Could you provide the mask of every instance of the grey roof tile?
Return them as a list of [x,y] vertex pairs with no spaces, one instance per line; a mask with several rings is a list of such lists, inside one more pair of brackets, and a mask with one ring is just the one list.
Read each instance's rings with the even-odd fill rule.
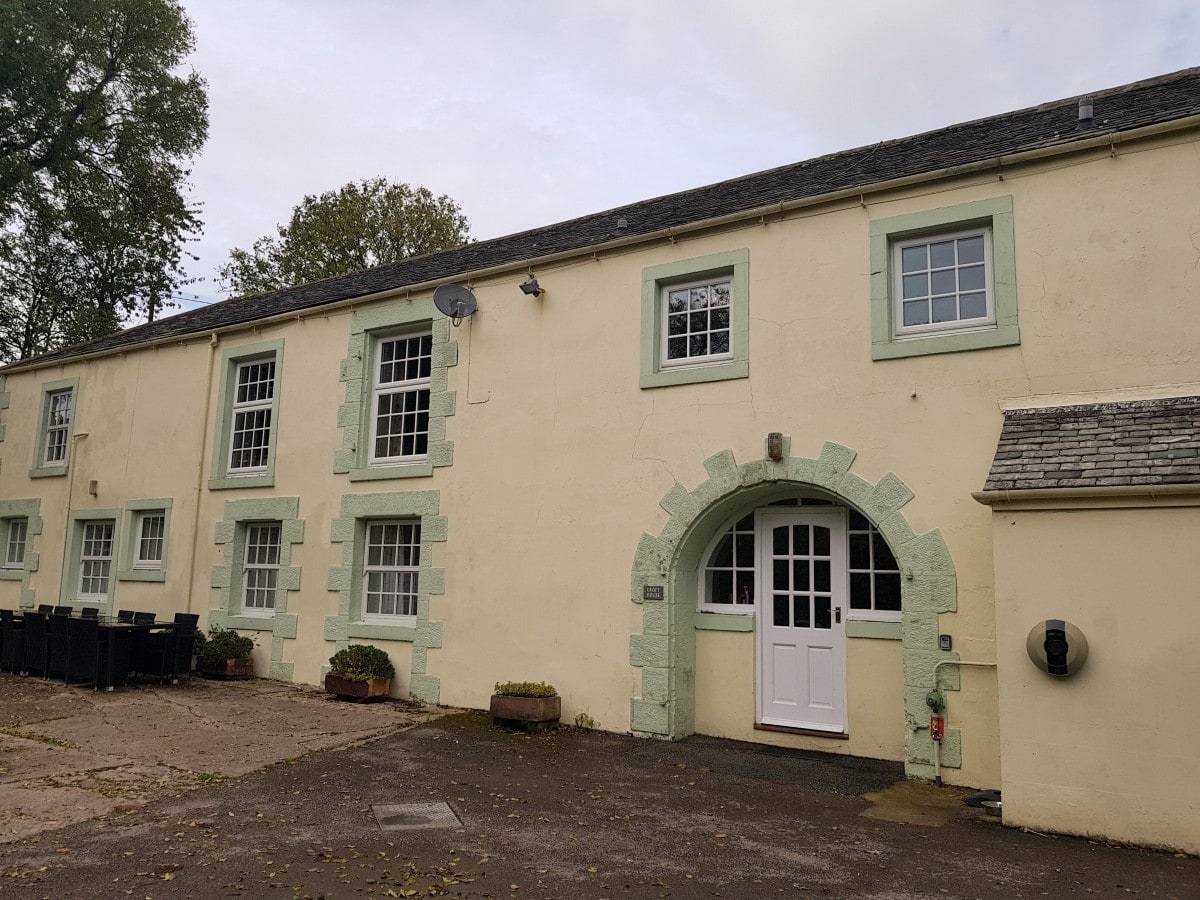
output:
[[464,273],[520,262],[560,252],[600,246],[614,239],[617,219],[627,220],[625,237],[651,233],[777,204],[814,198],[834,192],[861,189],[894,179],[984,162],[1042,148],[1060,146],[1200,114],[1200,68],[1194,68],[1094,93],[1096,119],[1091,126],[1078,128],[1076,97],[842,152],[612,209],[572,220],[263,295],[239,297],[135,327],[68,348],[11,364],[8,370],[196,334],[416,284],[453,280]]
[[991,470],[984,486],[984,491],[1014,491],[1076,487],[1098,488],[1133,484],[1157,485],[1200,484],[1200,396],[1007,411]]

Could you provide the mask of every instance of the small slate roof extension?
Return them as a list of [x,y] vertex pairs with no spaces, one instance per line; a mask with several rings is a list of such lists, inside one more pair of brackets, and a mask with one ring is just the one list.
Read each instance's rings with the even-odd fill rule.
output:
[[[1076,97],[821,157],[629,205],[537,229],[501,237],[268,294],[237,297],[9,365],[7,371],[178,337],[183,337],[412,285],[454,280],[456,276],[565,252],[595,248],[610,242],[791,202],[809,200],[837,192],[862,189],[891,180],[991,161],[1034,150],[1055,147],[1200,115],[1200,67],[1094,93],[1095,120],[1080,127]],[[628,228],[618,235],[614,229],[623,217]]]
[[1200,396],[1006,411],[994,460],[984,488],[985,492],[1200,484]]

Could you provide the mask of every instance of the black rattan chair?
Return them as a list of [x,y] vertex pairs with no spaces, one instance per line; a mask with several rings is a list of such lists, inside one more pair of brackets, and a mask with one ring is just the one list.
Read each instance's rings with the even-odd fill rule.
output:
[[46,669],[46,677],[61,677],[66,682],[67,669],[70,652],[68,634],[68,627],[71,617],[56,613],[47,618],[48,655]]
[[97,619],[99,615],[99,610],[95,607],[83,607],[80,611],[82,617],[85,618]]
[[47,615],[39,612],[27,612],[24,616],[24,645],[22,657],[21,670],[23,674],[35,674],[45,677],[49,660],[48,651]]
[[23,622],[19,622],[15,619],[13,610],[3,609],[0,613],[0,668],[12,672],[20,670],[23,666],[24,646],[24,629]]
[[135,614],[133,610],[119,610],[117,614],[117,621],[124,623],[133,623]]
[[54,605],[50,604],[39,604],[37,612],[41,614],[51,614],[54,609]]
[[101,680],[100,665],[101,659],[97,617],[82,617],[68,620],[68,636],[70,644],[70,654],[66,681],[89,682],[98,687]]
[[136,624],[153,624],[155,621],[155,614],[152,612],[144,612],[138,611],[133,613],[133,622]]
[[73,612],[73,607],[68,605],[59,605],[53,607],[52,615],[63,616],[70,616]]

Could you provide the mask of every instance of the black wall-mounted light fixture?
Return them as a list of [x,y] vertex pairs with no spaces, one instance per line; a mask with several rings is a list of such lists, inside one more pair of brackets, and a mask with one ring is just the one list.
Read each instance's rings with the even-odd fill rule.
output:
[[520,284],[519,287],[524,294],[539,297],[545,292],[541,289],[536,277],[530,275],[528,279]]
[[776,432],[770,432],[767,436],[767,457],[773,461],[782,461],[784,453],[783,438],[782,433]]

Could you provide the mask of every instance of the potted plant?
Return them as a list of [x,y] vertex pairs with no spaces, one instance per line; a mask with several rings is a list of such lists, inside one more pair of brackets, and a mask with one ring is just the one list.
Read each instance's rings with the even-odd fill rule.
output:
[[489,714],[496,724],[515,724],[528,730],[543,730],[557,724],[561,713],[561,699],[554,687],[542,682],[507,682],[495,684],[495,693],[491,696]]
[[197,661],[197,671],[206,675],[229,678],[248,678],[253,676],[253,661],[251,655],[255,645],[253,637],[243,636],[234,630],[213,626],[206,637],[200,630],[196,633],[195,653]]
[[335,653],[329,660],[330,669],[325,678],[325,690],[340,697],[366,700],[382,698],[390,695],[391,681],[395,674],[394,666],[386,652],[375,646],[352,644]]

